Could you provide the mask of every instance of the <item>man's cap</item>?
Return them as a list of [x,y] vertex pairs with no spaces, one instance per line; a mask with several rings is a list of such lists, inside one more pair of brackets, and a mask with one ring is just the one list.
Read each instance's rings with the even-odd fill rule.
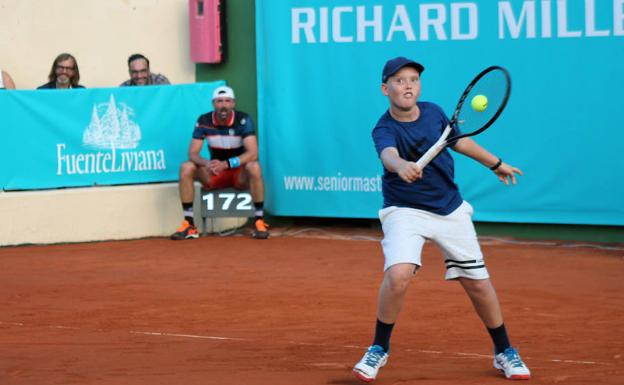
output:
[[220,86],[214,90],[212,97],[213,100],[222,97],[228,98],[235,99],[234,93],[233,89],[227,86]]
[[397,72],[404,67],[409,66],[414,68],[421,74],[424,70],[424,66],[419,63],[404,57],[397,57],[387,61],[383,69],[382,76],[382,83],[385,83],[389,77],[393,75]]

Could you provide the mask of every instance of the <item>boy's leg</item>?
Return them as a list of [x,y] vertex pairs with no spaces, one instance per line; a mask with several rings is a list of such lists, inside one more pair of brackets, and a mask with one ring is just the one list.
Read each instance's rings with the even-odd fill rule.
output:
[[377,318],[375,332],[375,336],[372,344],[362,358],[355,366],[353,370],[356,376],[360,379],[366,382],[370,382],[375,379],[380,368],[387,363],[390,341],[392,330],[403,305],[406,293],[412,278],[416,273],[418,266],[413,264],[401,263],[392,266],[385,271],[384,278],[379,290],[378,299]]
[[421,254],[428,232],[429,214],[424,211],[407,208],[389,207],[380,211],[380,219],[384,236],[381,244],[384,256],[384,278],[379,289],[377,315],[378,319],[385,323],[394,323],[397,318],[403,304],[404,296],[413,277],[421,265]]
[[[468,202],[464,202],[454,212],[445,217],[436,218],[431,225],[436,227],[434,242],[442,249],[445,259],[445,264],[447,269],[445,277],[448,281],[458,279],[471,300],[475,310],[486,327],[495,345],[495,367],[504,371],[507,378],[526,379],[530,378],[530,373],[513,347],[511,347],[503,321],[502,311],[494,288],[489,278],[489,274],[486,267],[472,220],[473,208]],[[505,353],[510,353],[505,357],[505,362],[501,361]]]
[[401,263],[390,267],[384,274],[384,278],[380,287],[378,297],[377,320],[373,345],[381,346],[385,352],[389,352],[391,333],[404,303],[405,296],[412,278],[417,272],[418,266],[413,264]]
[[379,290],[375,336],[373,343],[363,357],[355,366],[353,370],[356,376],[367,383],[375,379],[380,368],[387,363],[391,333],[403,305],[406,293],[412,278],[421,264],[421,252],[425,241],[427,217],[422,211],[405,208],[389,207],[380,211],[380,219],[382,223],[384,237],[382,244],[385,259],[384,266],[384,278]]
[[503,319],[501,310],[496,293],[490,279],[471,279],[460,277],[459,280],[470,299],[477,313],[487,328],[492,329],[499,327],[503,324]]
[[389,351],[389,338],[383,337],[384,331],[384,325],[393,325],[396,321],[403,305],[406,292],[412,279],[421,265],[421,254],[428,232],[429,214],[422,211],[408,208],[389,207],[380,211],[380,218],[385,238],[381,242],[384,255],[384,278],[379,290],[377,312],[377,329],[374,345],[381,345],[385,351]]
[[476,280],[465,278],[459,278],[459,280],[470,299],[477,313],[488,330],[495,347],[494,367],[500,370],[505,374],[506,378],[517,380],[530,378],[530,371],[524,363],[515,348],[510,345],[509,338],[503,320],[501,308],[494,287],[489,279]]
[[401,263],[392,266],[385,271],[383,280],[379,290],[378,299],[377,318],[384,323],[391,324],[395,323],[402,308],[407,290],[413,276],[415,276],[419,266],[407,263]]

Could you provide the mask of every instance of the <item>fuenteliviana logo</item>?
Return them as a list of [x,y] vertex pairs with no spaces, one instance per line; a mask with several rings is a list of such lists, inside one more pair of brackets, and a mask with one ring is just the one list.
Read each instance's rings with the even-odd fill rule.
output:
[[136,148],[140,141],[141,137],[140,127],[132,119],[134,116],[134,110],[123,103],[116,104],[112,94],[109,103],[102,103],[93,106],[91,121],[83,134],[83,145],[89,147],[100,149],[132,149]]
[[83,147],[99,151],[73,154],[66,153],[66,143],[57,144],[57,175],[90,174],[166,170],[164,150],[136,150],[141,140],[141,127],[134,121],[135,115],[134,109],[124,103],[116,103],[114,96],[111,94],[109,102],[94,104],[92,109],[91,118],[83,133],[82,142]]

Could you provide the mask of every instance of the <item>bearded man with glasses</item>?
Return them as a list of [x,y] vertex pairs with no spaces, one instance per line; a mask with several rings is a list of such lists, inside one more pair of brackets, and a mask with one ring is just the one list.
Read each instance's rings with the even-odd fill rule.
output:
[[80,76],[78,65],[74,56],[68,53],[62,53],[56,57],[52,65],[49,76],[49,82],[36,88],[39,89],[60,89],[81,88],[85,88],[79,84]]

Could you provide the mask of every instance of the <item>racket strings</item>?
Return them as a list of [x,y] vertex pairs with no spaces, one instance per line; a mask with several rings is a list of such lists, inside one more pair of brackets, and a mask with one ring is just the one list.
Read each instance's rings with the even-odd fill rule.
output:
[[[494,70],[488,72],[476,82],[466,95],[462,105],[455,117],[459,130],[463,133],[470,133],[482,129],[491,123],[505,106],[509,93],[509,81],[506,73],[501,70]],[[479,104],[473,108],[472,101],[477,97],[483,101],[482,95],[487,99],[487,103],[484,109],[479,108]]]

